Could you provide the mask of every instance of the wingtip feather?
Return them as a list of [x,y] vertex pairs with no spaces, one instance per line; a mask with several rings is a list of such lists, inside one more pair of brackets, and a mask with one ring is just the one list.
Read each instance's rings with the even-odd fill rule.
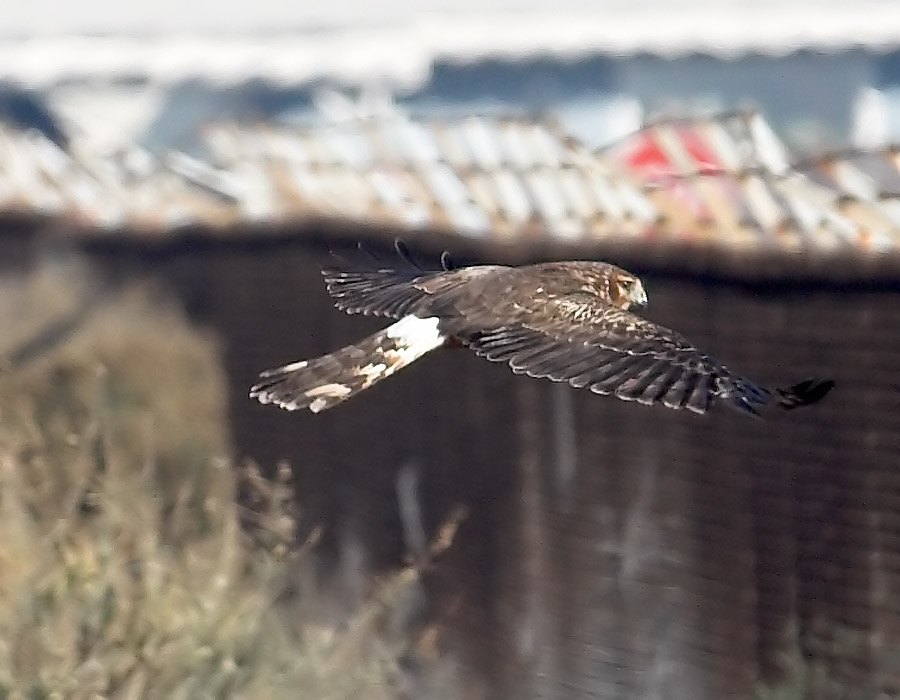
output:
[[829,379],[809,378],[791,386],[777,390],[778,403],[781,408],[788,410],[813,404],[823,399],[835,386],[834,380]]

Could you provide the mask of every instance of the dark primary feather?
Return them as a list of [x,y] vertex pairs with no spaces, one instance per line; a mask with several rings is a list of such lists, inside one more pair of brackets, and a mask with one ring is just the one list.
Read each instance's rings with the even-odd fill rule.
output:
[[476,353],[494,361],[507,362],[515,372],[566,383],[578,388],[587,388],[598,394],[612,394],[622,399],[648,404],[660,402],[671,408],[686,408],[698,413],[706,412],[713,398],[731,398],[739,408],[753,411],[753,405],[767,403],[768,395],[742,380],[735,381],[728,371],[695,348],[679,343],[676,339],[657,336],[642,341],[624,340],[619,334],[597,335],[589,341],[581,331],[564,336],[559,327],[542,330],[521,326],[503,327],[469,337],[468,343]]
[[356,313],[393,318],[399,318],[412,312],[413,307],[422,300],[424,295],[412,285],[415,277],[401,274],[394,270],[354,271],[345,271],[326,267],[322,272],[328,292],[332,297],[337,308],[352,314]]
[[808,379],[786,388],[776,390],[777,398],[780,406],[787,410],[812,404],[822,399],[835,385],[835,381],[813,378]]
[[477,288],[477,278],[489,276],[491,272],[503,269],[512,269],[498,266],[475,266],[471,267],[424,273],[415,269],[401,270],[382,268],[371,270],[348,270],[336,268],[326,268],[322,272],[328,291],[338,308],[348,313],[355,313],[399,319],[407,315],[428,316],[454,313],[453,301],[475,292]]
[[519,314],[517,322],[474,333],[466,337],[466,343],[478,354],[490,360],[508,363],[514,372],[565,383],[577,388],[589,388],[592,392],[647,404],[662,403],[666,407],[704,413],[714,400],[724,400],[734,407],[754,414],[774,401],[783,408],[805,405],[823,398],[833,384],[824,382],[799,385],[775,394],[734,373],[675,332],[622,309],[580,300],[576,306],[565,297],[546,301],[531,312]]

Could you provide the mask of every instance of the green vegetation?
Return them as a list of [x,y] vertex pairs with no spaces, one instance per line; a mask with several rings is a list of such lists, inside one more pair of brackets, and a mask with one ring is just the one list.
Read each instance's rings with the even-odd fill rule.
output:
[[[146,290],[117,297],[94,310],[76,331],[24,366],[0,372],[0,698],[318,698],[394,698],[407,681],[398,659],[415,644],[407,640],[388,641],[379,631],[393,601],[419,577],[421,566],[403,570],[380,587],[370,602],[343,624],[315,622],[305,595],[286,594],[311,545],[296,547],[294,500],[285,469],[273,480],[229,464],[223,381],[214,340],[190,328],[178,312]],[[18,305],[0,306],[0,318],[13,332],[16,318],[30,319],[31,295],[22,293]],[[452,524],[429,555],[450,544]]]

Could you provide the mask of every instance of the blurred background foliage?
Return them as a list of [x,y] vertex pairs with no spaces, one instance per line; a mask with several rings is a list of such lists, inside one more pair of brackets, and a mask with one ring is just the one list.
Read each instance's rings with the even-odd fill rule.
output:
[[[138,285],[93,295],[84,281],[92,278],[82,266],[52,265],[1,282],[0,321],[5,329],[5,355],[19,357],[0,373],[0,577],[0,698],[52,698],[357,697],[392,698],[410,690],[409,661],[416,656],[415,639],[384,634],[395,598],[417,579],[421,570],[412,566],[374,586],[373,598],[341,621],[317,616],[316,593],[300,585],[307,552],[316,533],[295,533],[295,502],[285,466],[270,480],[249,465],[239,470],[230,463],[224,382],[216,343],[210,335],[189,326],[175,304],[159,289]],[[42,348],[33,341],[49,327],[65,327],[65,332],[47,334]]]

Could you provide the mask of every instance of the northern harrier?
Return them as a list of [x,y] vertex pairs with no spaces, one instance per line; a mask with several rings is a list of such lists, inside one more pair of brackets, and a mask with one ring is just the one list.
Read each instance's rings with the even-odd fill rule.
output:
[[[249,394],[265,404],[272,403],[290,411],[305,408],[317,413],[347,399],[442,346],[462,345],[491,361],[508,363],[513,372],[546,379],[648,405],[657,403],[702,414],[717,400],[755,415],[766,405],[789,409],[819,401],[834,386],[831,380],[810,379],[784,389],[767,390],[731,371],[678,334],[628,310],[648,304],[642,282],[635,276],[609,263],[580,261],[552,262],[516,267],[486,265],[452,268],[445,254],[439,271],[426,271],[416,266],[357,270],[330,268],[323,270],[324,281],[338,308],[350,314],[359,313],[396,319],[392,325],[354,344],[318,358],[296,362],[263,372]],[[409,254],[398,244],[398,250],[409,263]]]

